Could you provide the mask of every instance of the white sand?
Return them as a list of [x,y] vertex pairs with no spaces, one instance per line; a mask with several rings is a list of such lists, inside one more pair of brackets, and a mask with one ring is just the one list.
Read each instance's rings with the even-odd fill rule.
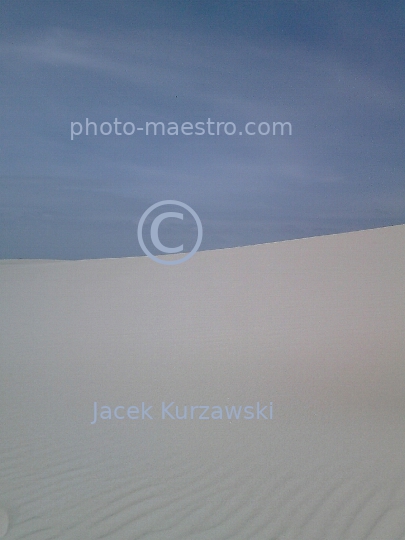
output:
[[3,538],[6,534],[8,530],[9,522],[7,511],[3,508],[0,508],[0,538]]
[[[134,539],[157,540],[206,539],[389,540],[405,538],[405,225],[380,229],[264,245],[197,253],[189,262],[173,267],[159,265],[145,257],[87,261],[1,261],[0,268],[1,443],[0,447],[0,533],[7,539]],[[273,420],[159,420],[159,406],[162,401],[183,405],[229,406],[273,403]],[[140,406],[142,401],[153,406],[153,420],[93,420],[93,403],[115,407]]]

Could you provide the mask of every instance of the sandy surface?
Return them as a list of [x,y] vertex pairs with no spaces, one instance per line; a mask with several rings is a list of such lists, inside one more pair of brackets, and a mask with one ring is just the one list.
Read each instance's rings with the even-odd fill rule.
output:
[[[201,253],[179,266],[161,266],[146,258],[80,261],[1,261],[0,270],[1,439],[0,444],[0,535],[7,539],[132,539],[159,540],[202,539],[392,540],[405,538],[405,225],[352,233]],[[223,419],[209,419],[190,418],[191,407],[207,407],[208,416],[221,410]],[[239,418],[227,419],[226,407],[243,407]],[[153,418],[134,418],[137,406],[141,415],[142,401]],[[170,404],[173,417],[161,418],[161,403]],[[100,418],[101,407],[110,407],[112,419]],[[175,418],[175,405],[181,417],[187,405],[187,420]],[[257,419],[257,403],[266,410]],[[98,417],[92,425],[96,401]]]

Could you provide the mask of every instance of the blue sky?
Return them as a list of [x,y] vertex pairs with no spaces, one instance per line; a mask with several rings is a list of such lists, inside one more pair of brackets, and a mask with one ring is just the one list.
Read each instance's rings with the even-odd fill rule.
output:
[[[404,157],[405,113],[405,8],[402,2],[232,1],[107,1],[71,2],[3,0],[0,7],[3,29],[0,45],[2,88],[1,93],[0,258],[51,258],[72,259],[142,255],[135,232],[141,215],[152,203],[173,198],[189,205],[199,214],[205,230],[201,249],[215,249],[357,230],[405,223],[405,161]],[[117,120],[141,126],[147,121],[182,122],[231,121],[239,128],[235,136],[200,136],[80,136],[70,139],[70,122],[85,122],[86,118],[99,124]],[[292,136],[238,136],[239,130],[248,122],[291,122]],[[169,222],[163,232],[168,244],[178,245],[178,233],[193,235]]]

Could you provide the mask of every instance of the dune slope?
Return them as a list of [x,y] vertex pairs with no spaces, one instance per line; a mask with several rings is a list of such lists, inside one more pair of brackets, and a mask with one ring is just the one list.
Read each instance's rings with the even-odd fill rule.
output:
[[199,253],[182,265],[168,267],[143,258],[76,261],[0,261],[0,363],[1,367],[0,532],[6,539],[191,539],[376,540],[405,538],[405,279],[405,225],[353,233]]

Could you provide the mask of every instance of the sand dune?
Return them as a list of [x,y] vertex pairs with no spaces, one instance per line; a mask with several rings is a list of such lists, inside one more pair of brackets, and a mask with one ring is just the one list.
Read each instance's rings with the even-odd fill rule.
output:
[[[161,266],[146,258],[75,261],[0,261],[1,438],[0,443],[0,536],[9,539],[141,539],[152,540],[207,539],[387,540],[405,538],[405,281],[405,225],[331,236],[199,253],[182,266]],[[170,412],[162,419],[162,401]],[[142,407],[150,412],[142,420]]]

